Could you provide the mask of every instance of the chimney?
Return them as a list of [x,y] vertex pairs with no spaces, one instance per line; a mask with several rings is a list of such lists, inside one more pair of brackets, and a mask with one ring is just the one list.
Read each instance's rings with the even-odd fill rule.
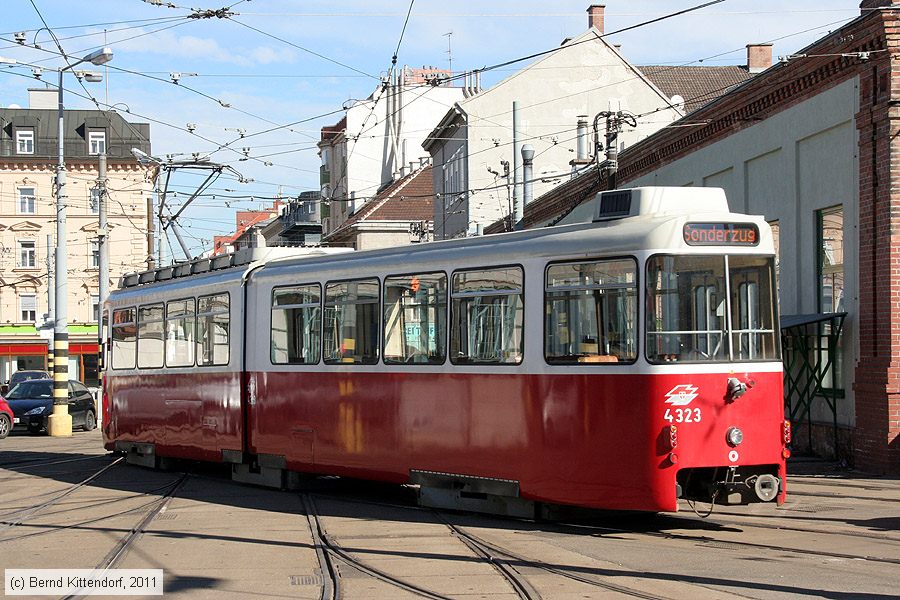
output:
[[593,27],[602,35],[604,32],[604,17],[605,5],[590,5],[587,10],[589,18],[588,20],[589,28]]
[[895,2],[895,0],[861,0],[860,5],[861,14],[864,15],[873,10],[876,10],[880,8],[892,6]]
[[762,43],[760,44],[749,44],[746,46],[747,50],[747,68],[749,73],[754,74],[762,72],[772,66],[772,43]]
[[58,90],[47,88],[28,88],[29,104],[29,109],[58,109]]

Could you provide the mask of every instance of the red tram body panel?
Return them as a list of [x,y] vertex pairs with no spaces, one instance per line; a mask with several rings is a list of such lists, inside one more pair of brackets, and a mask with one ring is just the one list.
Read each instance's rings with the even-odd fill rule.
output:
[[315,249],[306,257],[275,259],[221,269],[189,267],[204,272],[143,284],[134,281],[113,294],[104,310],[108,321],[103,433],[107,449],[234,464],[236,469],[329,474],[406,484],[422,472],[464,489],[473,479],[514,484],[515,495],[525,501],[623,510],[676,511],[679,499],[732,503],[783,501],[790,429],[784,418],[771,236],[763,219],[729,213],[720,190],[644,188],[630,191],[631,213],[604,220],[601,194],[596,222],[404,248],[333,256]]

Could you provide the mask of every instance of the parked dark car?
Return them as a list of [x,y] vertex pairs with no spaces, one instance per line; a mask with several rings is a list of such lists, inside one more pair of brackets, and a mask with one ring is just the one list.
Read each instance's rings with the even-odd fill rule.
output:
[[39,370],[20,370],[13,373],[10,379],[7,383],[0,385],[0,394],[5,394],[19,383],[30,380],[37,379],[51,379],[51,375],[47,371]]
[[[47,430],[48,418],[53,412],[53,381],[49,379],[33,379],[19,383],[6,394],[6,399],[14,414],[14,427],[26,427],[30,433],[39,433]],[[68,381],[68,411],[72,419],[72,428],[81,427],[86,431],[92,430],[96,425],[96,415],[93,397],[88,389],[78,381]]]
[[6,438],[10,432],[13,425],[14,415],[12,410],[9,405],[3,397],[0,397],[0,439]]

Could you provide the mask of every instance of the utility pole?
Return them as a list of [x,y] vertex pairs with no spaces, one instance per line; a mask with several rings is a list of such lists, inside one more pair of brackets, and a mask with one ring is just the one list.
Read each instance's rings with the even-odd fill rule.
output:
[[517,101],[514,101],[512,118],[513,122],[513,206],[514,210],[513,221],[513,226],[517,231],[519,228],[524,216],[524,209],[522,205],[522,179],[520,167],[521,155],[521,141],[519,131],[520,122],[519,105]]
[[[47,247],[46,262],[48,274],[48,313],[47,323],[55,323],[55,281],[52,252],[53,246],[53,239],[51,234],[46,235]],[[54,369],[54,350],[52,340],[48,341],[48,361],[47,366],[48,372],[52,374]]]
[[[99,174],[97,184],[99,192],[98,197],[99,226],[98,231],[99,271],[99,298],[100,314],[109,294],[109,262],[108,239],[107,206],[107,156],[105,152],[99,155]],[[100,320],[98,318],[98,333]]]
[[605,141],[606,145],[606,160],[599,164],[599,173],[601,177],[605,173],[607,177],[607,189],[612,190],[617,189],[618,151],[618,135],[626,124],[636,128],[636,116],[629,112],[620,110],[614,111],[609,110],[599,113],[595,116],[594,121],[595,144],[597,148],[596,156],[599,160],[599,120],[604,117],[606,121]]

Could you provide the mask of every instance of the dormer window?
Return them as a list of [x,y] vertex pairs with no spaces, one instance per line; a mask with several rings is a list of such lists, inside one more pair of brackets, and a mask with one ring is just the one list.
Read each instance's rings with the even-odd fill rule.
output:
[[15,134],[16,136],[16,153],[19,154],[29,155],[34,154],[34,130],[30,128],[26,128],[22,129],[17,129]]
[[106,151],[106,132],[101,130],[88,131],[88,137],[89,155],[95,155],[104,154]]

